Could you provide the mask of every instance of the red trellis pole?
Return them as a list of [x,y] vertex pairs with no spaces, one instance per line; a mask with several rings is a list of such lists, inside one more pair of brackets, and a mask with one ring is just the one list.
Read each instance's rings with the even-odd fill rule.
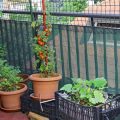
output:
[[43,17],[43,30],[47,29],[46,28],[46,11],[45,0],[42,0],[42,5]]

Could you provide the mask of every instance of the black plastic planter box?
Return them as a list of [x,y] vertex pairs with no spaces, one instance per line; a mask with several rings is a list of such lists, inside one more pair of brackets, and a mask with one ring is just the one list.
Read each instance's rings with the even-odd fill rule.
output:
[[62,98],[61,92],[57,92],[55,96],[56,96],[56,108],[57,118],[60,120],[115,120],[115,117],[119,115],[120,113],[120,96],[116,95],[113,99],[106,103],[102,105],[96,107],[92,107],[82,106],[71,101],[70,101],[67,99],[63,97]]
[[53,100],[49,102],[41,103],[37,100],[31,98],[30,96],[31,92],[32,94],[33,92],[34,91],[29,89],[26,93],[21,96],[21,108],[22,112],[30,112],[30,111],[41,115],[47,117],[51,120],[56,120],[56,116],[55,105],[55,100]]

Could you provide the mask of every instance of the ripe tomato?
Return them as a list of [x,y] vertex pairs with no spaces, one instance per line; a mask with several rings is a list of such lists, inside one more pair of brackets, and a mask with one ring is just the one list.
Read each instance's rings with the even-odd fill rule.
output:
[[43,55],[43,52],[39,52],[39,55]]
[[44,55],[40,55],[40,57],[43,61],[44,58]]
[[42,60],[45,58],[43,52],[39,52],[39,55]]
[[46,28],[44,31],[47,32],[50,30]]
[[38,43],[40,46],[44,46],[45,44],[46,43],[39,40]]

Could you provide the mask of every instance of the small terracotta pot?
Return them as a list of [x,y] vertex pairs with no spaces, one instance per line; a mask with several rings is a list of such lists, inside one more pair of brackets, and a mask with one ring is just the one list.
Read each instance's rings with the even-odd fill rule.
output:
[[36,97],[40,99],[40,100],[44,100],[53,99],[55,97],[54,94],[57,90],[58,92],[58,84],[60,79],[61,81],[62,77],[63,76],[59,75],[56,77],[42,78],[38,77],[41,75],[37,74],[33,74],[29,77],[30,81],[31,79],[33,83],[34,96],[36,99]]
[[20,109],[21,104],[20,100],[20,96],[27,90],[27,86],[25,84],[19,83],[19,85],[21,89],[14,91],[7,92],[3,91],[0,91],[1,103],[1,107],[5,109],[6,110],[16,110]]

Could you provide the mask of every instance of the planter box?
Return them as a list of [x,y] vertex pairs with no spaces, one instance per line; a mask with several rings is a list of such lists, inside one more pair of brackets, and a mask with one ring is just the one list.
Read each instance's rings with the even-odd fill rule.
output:
[[96,107],[92,107],[82,106],[71,101],[70,101],[62,96],[61,93],[62,92],[57,92],[56,95],[56,106],[57,110],[56,108],[57,118],[60,120],[114,120],[116,116],[120,114],[120,96],[116,96],[110,101],[106,103]]
[[26,93],[21,96],[21,108],[22,112],[30,112],[30,111],[43,116],[46,117],[50,118],[50,120],[56,120],[55,103],[55,100],[53,100],[48,102],[44,102],[40,103],[39,101],[31,98],[30,96],[31,92],[32,94],[33,92],[34,91],[29,89]]

